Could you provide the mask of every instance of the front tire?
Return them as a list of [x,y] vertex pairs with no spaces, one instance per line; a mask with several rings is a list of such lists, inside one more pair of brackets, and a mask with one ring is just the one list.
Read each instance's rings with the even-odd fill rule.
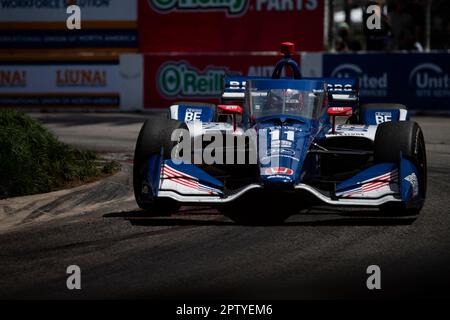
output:
[[140,131],[136,144],[134,156],[133,173],[133,188],[136,201],[139,207],[153,214],[162,215],[166,215],[177,212],[180,206],[176,201],[171,199],[159,198],[156,197],[152,200],[146,200],[143,196],[143,185],[148,169],[148,160],[151,155],[160,154],[163,149],[163,159],[170,159],[172,149],[175,143],[170,139],[173,131],[180,128],[187,129],[186,125],[182,122],[176,120],[166,119],[161,117],[151,116],[144,123]]
[[380,208],[382,212],[391,215],[405,216],[418,214],[423,206],[426,194],[427,182],[427,167],[426,152],[424,138],[421,128],[416,122],[408,121],[402,121],[398,122],[389,122],[383,123],[378,126],[375,138],[375,150],[374,155],[376,163],[387,163],[391,162],[396,163],[400,163],[400,153],[417,167],[420,175],[419,182],[419,190],[420,196],[423,200],[413,208],[407,208],[404,204],[392,203],[388,203]]

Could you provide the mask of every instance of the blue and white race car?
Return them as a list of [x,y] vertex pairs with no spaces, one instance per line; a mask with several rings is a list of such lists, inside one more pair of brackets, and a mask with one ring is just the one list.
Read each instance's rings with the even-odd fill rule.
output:
[[[155,214],[172,214],[182,205],[200,205],[215,206],[225,215],[241,224],[265,224],[280,223],[303,208],[318,205],[377,208],[387,215],[417,215],[425,202],[427,173],[425,145],[422,130],[416,122],[410,121],[407,107],[392,103],[374,104],[360,104],[358,79],[328,78],[303,78],[298,65],[292,58],[293,44],[286,43],[281,46],[285,57],[276,65],[272,78],[246,77],[225,77],[221,105],[185,102],[170,106],[170,117],[150,116],[141,129],[136,145],[133,174],[134,193],[138,206]],[[292,78],[281,77],[286,67],[291,69]],[[180,148],[183,142],[192,148]],[[209,158],[201,157],[207,153]]]

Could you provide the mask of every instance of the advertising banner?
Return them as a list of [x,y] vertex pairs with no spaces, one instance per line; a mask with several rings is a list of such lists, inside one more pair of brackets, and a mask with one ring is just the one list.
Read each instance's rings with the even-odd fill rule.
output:
[[229,75],[271,76],[276,62],[281,58],[277,52],[263,54],[249,53],[183,54],[145,54],[144,59],[144,108],[166,108],[178,101],[200,101],[219,102],[223,86],[223,76]]
[[323,54],[323,75],[327,77],[360,77],[361,99],[362,103],[377,102],[393,102],[407,105],[410,109],[425,110],[449,110],[450,86],[450,53],[387,53],[385,54]]
[[270,51],[277,50],[280,42],[287,41],[295,42],[300,51],[319,51],[323,49],[324,19],[324,1],[320,0],[176,0],[138,0],[139,18],[139,44],[141,52],[218,52],[241,51]]
[[41,108],[47,107],[58,108],[90,108],[115,109],[120,107],[120,94],[121,82],[119,60],[104,61],[72,61],[38,62],[32,61],[10,62],[0,62],[0,107],[8,107]]
[[[62,48],[66,49],[75,48],[79,49],[94,48],[132,48],[136,50],[138,45],[137,36],[137,0],[97,0],[91,1],[75,0],[0,0],[0,50],[23,49],[57,49]],[[81,30],[67,30],[66,22],[70,15],[66,11],[67,7],[73,4],[79,5],[81,12]]]

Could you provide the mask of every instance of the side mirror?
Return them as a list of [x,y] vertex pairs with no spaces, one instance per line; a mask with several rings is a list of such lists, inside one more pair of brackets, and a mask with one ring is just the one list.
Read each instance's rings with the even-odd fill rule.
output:
[[332,133],[335,134],[335,129],[336,125],[335,120],[336,116],[349,117],[353,115],[353,108],[351,107],[330,107],[327,112],[330,117],[332,117]]
[[236,115],[242,115],[243,113],[243,109],[241,106],[237,105],[217,105],[218,112],[219,112],[222,114],[228,114],[232,115],[233,121],[233,131],[236,131],[237,127],[237,124]]
[[237,105],[217,105],[217,107],[222,114],[243,114],[243,109],[241,106]]
[[328,108],[328,115],[331,116],[348,116],[348,117],[352,116],[353,112],[353,108],[351,107],[332,107]]

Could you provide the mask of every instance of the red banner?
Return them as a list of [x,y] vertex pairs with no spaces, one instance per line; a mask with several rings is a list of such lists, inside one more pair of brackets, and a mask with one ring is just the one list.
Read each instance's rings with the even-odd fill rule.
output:
[[248,53],[218,53],[214,54],[146,54],[144,62],[144,108],[166,108],[178,101],[200,101],[219,102],[222,91],[224,75],[232,75],[271,76],[276,62],[281,58],[281,54],[273,53],[262,54]]
[[139,7],[138,18],[140,50],[144,52],[217,52],[240,51],[270,51],[277,50],[280,42],[291,41],[295,43],[300,51],[323,51],[324,17],[324,0],[139,0]]

